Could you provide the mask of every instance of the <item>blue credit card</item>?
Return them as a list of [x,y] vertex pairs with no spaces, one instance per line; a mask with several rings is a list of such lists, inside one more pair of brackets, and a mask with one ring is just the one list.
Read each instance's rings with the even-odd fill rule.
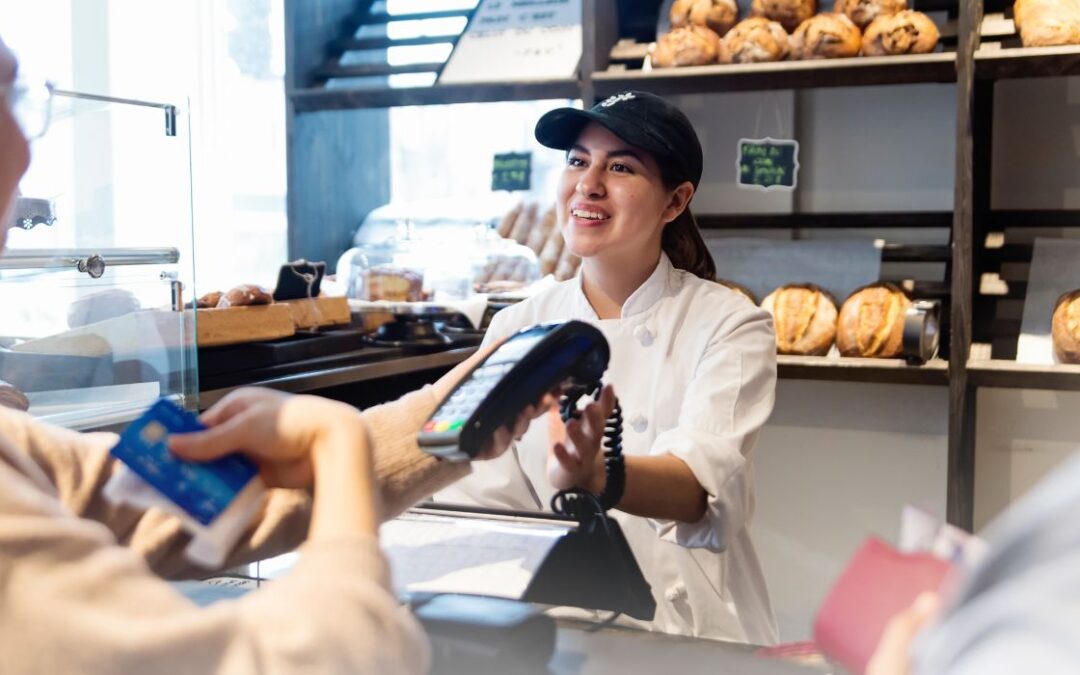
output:
[[203,463],[188,462],[172,454],[166,445],[169,434],[193,432],[207,429],[196,416],[163,398],[157,402],[123,432],[111,453],[151,486],[169,498],[202,525],[208,525],[225,510],[235,497],[257,473],[257,466],[248,459],[236,454]]

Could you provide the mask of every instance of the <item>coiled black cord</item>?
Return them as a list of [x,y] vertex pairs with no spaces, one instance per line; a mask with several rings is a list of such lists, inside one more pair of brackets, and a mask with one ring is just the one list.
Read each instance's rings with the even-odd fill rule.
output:
[[[552,512],[573,517],[581,522],[592,516],[604,516],[606,511],[616,506],[621,499],[625,488],[625,465],[622,448],[623,415],[621,406],[616,399],[615,407],[605,422],[603,447],[605,470],[605,488],[599,496],[580,488],[573,488],[560,491],[551,498]],[[602,386],[599,381],[591,385],[571,387],[560,400],[560,414],[564,423],[580,418],[581,414],[577,407],[578,401],[586,394],[598,399]]]

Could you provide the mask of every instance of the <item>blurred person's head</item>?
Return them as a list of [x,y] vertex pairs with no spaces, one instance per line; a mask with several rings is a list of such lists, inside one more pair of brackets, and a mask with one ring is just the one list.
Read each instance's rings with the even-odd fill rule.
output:
[[14,205],[19,182],[29,165],[30,157],[28,140],[16,120],[13,112],[14,94],[13,88],[18,68],[17,60],[1,38],[0,41],[0,251],[4,247]]

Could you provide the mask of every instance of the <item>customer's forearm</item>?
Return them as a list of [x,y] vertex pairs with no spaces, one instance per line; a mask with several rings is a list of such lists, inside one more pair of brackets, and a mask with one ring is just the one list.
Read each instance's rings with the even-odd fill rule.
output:
[[319,437],[313,450],[314,474],[314,501],[309,539],[315,541],[354,536],[358,534],[374,535],[377,531],[379,518],[371,456],[366,428],[360,416],[346,418]]

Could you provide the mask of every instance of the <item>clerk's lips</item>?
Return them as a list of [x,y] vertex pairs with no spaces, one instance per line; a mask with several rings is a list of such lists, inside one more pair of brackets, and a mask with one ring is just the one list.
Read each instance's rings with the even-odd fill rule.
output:
[[598,206],[585,204],[575,204],[571,206],[570,213],[574,218],[584,221],[599,223],[611,219],[611,214]]

